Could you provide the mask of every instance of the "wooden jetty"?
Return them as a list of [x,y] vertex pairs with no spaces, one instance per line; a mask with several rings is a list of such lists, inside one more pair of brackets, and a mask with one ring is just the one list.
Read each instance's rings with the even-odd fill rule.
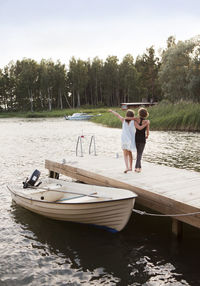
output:
[[[200,173],[191,171],[143,162],[143,168],[141,173],[129,172],[127,174],[123,173],[124,167],[124,163],[123,158],[108,158],[96,156],[91,156],[87,157],[80,157],[68,158],[65,164],[45,160],[45,166],[49,171],[51,177],[55,177],[59,174],[62,174],[85,183],[97,185],[128,189],[138,194],[136,201],[137,203],[150,209],[165,215],[180,214],[184,214],[200,212]],[[182,222],[189,224],[200,229],[200,213],[187,216],[175,216],[172,220],[172,230],[175,235],[180,236],[182,231]]]

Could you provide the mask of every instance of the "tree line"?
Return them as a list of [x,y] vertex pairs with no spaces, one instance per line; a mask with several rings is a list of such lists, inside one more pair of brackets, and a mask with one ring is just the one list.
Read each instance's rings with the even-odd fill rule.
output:
[[195,102],[200,102],[200,37],[198,36],[189,40],[176,42],[175,37],[171,36],[167,39],[167,49],[160,51],[160,57],[156,56],[153,45],[142,55],[138,56],[135,61],[131,54],[127,54],[120,63],[116,56],[108,56],[105,61],[96,57],[92,60],[85,61],[72,57],[69,62],[68,67],[59,61],[55,63],[51,60],[42,60],[38,63],[32,59],[25,59],[10,63],[2,69],[0,69],[0,111],[34,111],[81,107],[85,105],[90,106],[119,106],[121,102],[160,101],[164,99],[174,102],[185,100]]

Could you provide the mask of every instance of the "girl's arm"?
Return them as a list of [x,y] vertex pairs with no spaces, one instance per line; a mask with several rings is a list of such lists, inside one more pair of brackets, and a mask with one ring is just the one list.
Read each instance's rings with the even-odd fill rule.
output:
[[136,121],[137,119],[137,117],[125,117],[125,120],[132,120]]
[[123,123],[124,119],[121,115],[114,111],[110,109],[111,110],[107,110],[110,112],[120,119]]
[[146,140],[149,136],[149,131],[150,127],[149,129],[150,121],[148,125],[147,124],[146,133]]
[[135,127],[139,130],[141,130],[145,128],[146,126],[148,130],[149,123],[150,124],[149,120],[145,120],[145,122],[141,125],[140,126],[136,120],[134,123]]

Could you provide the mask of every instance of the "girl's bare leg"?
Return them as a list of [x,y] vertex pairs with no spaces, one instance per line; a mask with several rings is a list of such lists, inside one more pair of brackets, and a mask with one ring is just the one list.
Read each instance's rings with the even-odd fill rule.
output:
[[128,151],[129,159],[129,171],[133,171],[132,170],[133,156],[131,151]]
[[123,150],[124,159],[126,168],[127,169],[123,172],[126,173],[127,173],[129,168],[128,167],[128,159],[129,161],[128,155],[128,151],[127,150]]

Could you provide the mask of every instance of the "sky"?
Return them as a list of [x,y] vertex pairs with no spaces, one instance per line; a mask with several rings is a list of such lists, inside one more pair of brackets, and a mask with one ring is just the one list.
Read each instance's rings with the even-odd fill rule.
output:
[[177,41],[184,41],[200,34],[200,0],[0,0],[0,68],[4,67],[11,61],[21,60],[25,58],[33,59],[39,63],[43,59],[51,59],[56,62],[58,59],[62,63],[67,65],[73,56],[77,59],[87,60],[97,57],[105,61],[108,56],[117,56],[120,62],[126,54],[131,54],[136,60],[136,57],[145,53],[147,48],[153,46],[157,54],[160,49],[165,49],[167,40],[169,36],[174,36]]

